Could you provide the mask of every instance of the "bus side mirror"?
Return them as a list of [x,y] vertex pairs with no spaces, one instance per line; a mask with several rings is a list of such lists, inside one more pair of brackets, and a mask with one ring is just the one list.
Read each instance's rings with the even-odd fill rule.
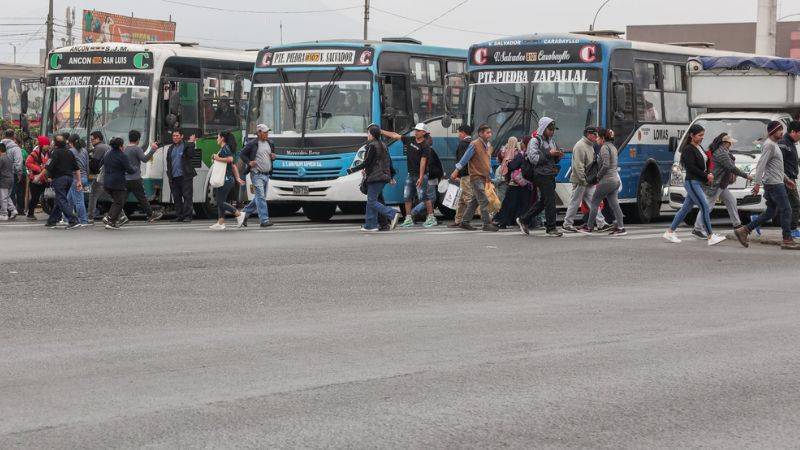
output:
[[673,153],[677,150],[678,146],[678,137],[674,136],[673,136],[669,138],[668,145],[668,150]]
[[449,113],[446,112],[444,116],[442,117],[441,122],[442,126],[445,128],[450,128],[452,124],[452,118]]

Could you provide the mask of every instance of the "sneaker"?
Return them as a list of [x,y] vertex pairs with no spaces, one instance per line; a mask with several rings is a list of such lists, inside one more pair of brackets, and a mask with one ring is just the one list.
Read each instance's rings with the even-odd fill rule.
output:
[[273,226],[273,223],[269,221],[259,224],[261,228],[265,228]]
[[69,230],[79,228],[81,227],[81,224],[77,222],[66,225],[66,229]]
[[241,228],[246,226],[246,222],[247,216],[246,214],[240,211],[239,215],[236,218],[238,227]]
[[118,222],[118,224],[120,227],[124,225],[129,222],[129,218],[125,215],[123,214],[120,218]]
[[69,226],[68,225],[68,223],[62,218],[57,224],[58,226],[63,227]]
[[104,216],[102,219],[102,221],[104,225],[108,225],[110,224],[110,220],[108,216]]
[[460,223],[456,222],[447,225],[447,229],[448,228],[456,229],[454,228],[460,228]]
[[741,226],[733,230],[734,234],[742,246],[746,248],[749,247],[748,238],[750,231],[746,226]]
[[596,228],[594,231],[602,233],[610,231],[616,228],[611,224],[609,224],[607,223],[602,226]]
[[671,231],[667,230],[662,236],[664,239],[672,243],[681,243],[682,241],[677,237],[676,233]]
[[399,226],[403,228],[413,227],[414,223],[412,216],[410,214],[406,216],[406,217],[402,224]]
[[45,225],[46,228],[50,229],[54,229],[58,227],[58,224],[56,223],[52,223],[48,221]]
[[179,223],[184,222],[184,219],[182,217],[178,217],[171,220],[169,221],[175,223]]
[[476,231],[477,229],[471,225],[472,224],[466,222],[463,222],[460,224],[460,228],[469,231]]
[[525,235],[530,235],[530,231],[528,226],[519,219],[521,218],[517,218],[516,221],[521,233]]
[[150,224],[151,223],[155,222],[159,220],[163,217],[163,212],[160,210],[153,210],[153,211],[150,215],[147,220]]
[[489,232],[497,232],[499,229],[500,228],[496,225],[492,223],[487,223],[489,224],[485,224],[482,228],[482,231]]
[[367,228],[363,226],[360,229],[361,232],[367,232],[369,233],[373,232],[377,232],[380,230],[377,228]]
[[434,215],[429,215],[426,220],[423,224],[423,227],[428,228],[430,228],[438,225],[438,221],[436,219]]
[[212,230],[222,231],[226,229],[226,228],[225,224],[213,223],[209,228]]
[[702,240],[706,240],[709,238],[707,234],[702,231],[697,229],[693,229],[691,233],[693,237]]
[[[756,235],[760,237],[762,234],[760,226],[756,227],[755,227],[753,231],[755,231]],[[754,214],[750,216],[750,221],[753,222],[760,216]]]
[[0,215],[0,221],[8,221],[9,219],[7,215]]
[[383,225],[379,227],[379,231],[382,232],[386,232],[391,231],[391,229],[389,225]]
[[785,240],[782,242],[781,249],[788,250],[800,250],[800,244],[794,241],[793,239],[788,239],[790,240]]
[[709,237],[708,242],[708,246],[712,246],[718,244],[727,239],[723,236],[722,236],[715,234],[713,234]]
[[586,234],[590,234],[594,231],[585,225],[584,225],[576,229],[576,231],[579,233]]
[[546,236],[553,237],[562,237],[564,233],[555,228],[546,231]]
[[564,224],[562,227],[563,231],[571,233],[577,233],[579,230],[574,225],[570,224]]
[[35,216],[31,215],[26,216],[27,220],[32,221],[36,221],[38,220]]
[[623,236],[627,235],[627,231],[623,228],[614,228],[609,234],[609,236]]
[[795,229],[791,231],[791,237],[795,239],[800,239],[800,229]]
[[399,213],[396,213],[392,219],[389,225],[389,230],[395,230],[397,226],[399,221],[400,215]]
[[13,220],[18,216],[18,212],[17,211],[13,211],[13,212],[9,214],[8,219],[9,220]]
[[120,225],[108,223],[110,224],[106,224],[104,228],[110,230],[118,230],[122,227],[118,226]]

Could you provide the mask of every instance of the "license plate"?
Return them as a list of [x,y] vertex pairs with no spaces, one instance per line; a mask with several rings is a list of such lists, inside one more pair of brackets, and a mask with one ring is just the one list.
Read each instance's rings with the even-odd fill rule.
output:
[[300,195],[305,196],[309,195],[309,187],[307,186],[299,186],[295,185],[294,187],[293,185],[293,194],[296,195]]

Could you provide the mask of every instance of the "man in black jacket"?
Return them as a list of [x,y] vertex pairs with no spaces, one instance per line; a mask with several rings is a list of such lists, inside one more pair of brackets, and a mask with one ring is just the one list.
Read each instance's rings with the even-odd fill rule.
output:
[[[448,225],[448,228],[460,228],[463,217],[467,204],[471,201],[473,196],[470,182],[468,166],[464,166],[459,172],[459,176],[461,193],[459,199],[453,224]],[[463,123],[458,129],[459,142],[456,151],[456,156],[455,161],[459,162],[466,152],[471,142],[471,136],[473,131],[473,127]]]
[[77,218],[73,212],[67,197],[68,192],[73,182],[73,177],[78,192],[83,189],[79,167],[73,153],[68,150],[64,139],[56,139],[56,144],[46,168],[47,176],[54,191],[55,195],[55,204],[46,224],[46,227],[51,228],[55,227],[64,215],[68,222],[67,230],[81,226],[80,225]]
[[184,141],[182,132],[176,129],[172,134],[173,143],[169,147],[167,151],[167,174],[169,179],[171,192],[175,206],[176,216],[173,222],[191,222],[193,215],[192,211],[193,205],[193,179],[196,175],[196,171],[192,164],[192,159],[195,153],[195,135],[191,135],[188,141]]
[[[800,121],[791,121],[788,126],[785,135],[778,141],[778,145],[782,153],[783,157],[784,170],[786,178],[795,182],[798,177],[798,157],[797,142],[800,141]],[[792,211],[790,226],[791,228],[791,234],[793,238],[800,238],[800,230],[798,230],[798,224],[800,221],[800,196],[796,188],[792,189],[787,187],[789,201]]]

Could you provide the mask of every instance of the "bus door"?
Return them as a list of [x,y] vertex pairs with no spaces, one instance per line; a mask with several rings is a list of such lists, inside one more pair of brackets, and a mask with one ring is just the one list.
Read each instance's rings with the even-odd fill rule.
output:
[[[184,135],[184,139],[188,139],[193,134],[199,139],[202,135],[202,129],[200,125],[200,80],[184,78],[163,78],[161,84],[158,120],[159,125],[157,138],[163,150],[154,158],[155,164],[160,165],[163,180],[161,194],[161,201],[165,203],[172,203],[168,179],[166,157],[167,150],[172,143],[172,131],[180,128]],[[199,150],[192,162],[196,169],[203,165]]]

